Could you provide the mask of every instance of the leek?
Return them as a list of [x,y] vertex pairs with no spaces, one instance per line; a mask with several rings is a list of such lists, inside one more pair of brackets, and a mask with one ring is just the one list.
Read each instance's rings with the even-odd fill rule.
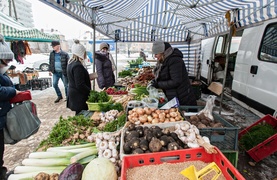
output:
[[53,170],[62,171],[68,166],[52,166],[48,167],[32,166],[17,166],[16,168],[15,166],[14,173],[14,174],[27,173],[36,172],[34,171],[43,172],[50,170]]
[[75,149],[64,149],[53,147],[54,148],[49,148],[48,147],[47,152],[66,152],[79,153],[92,149],[96,149],[95,145],[94,147],[81,148]]
[[74,163],[83,158],[88,156],[97,154],[98,152],[98,150],[96,149],[91,149],[77,154],[76,155],[71,157],[70,162],[73,163]]
[[23,165],[28,166],[42,166],[46,167],[53,166],[66,166],[70,164],[71,164],[70,161],[70,157],[68,158],[60,158],[54,159],[56,158],[38,159],[24,159],[22,162]]
[[95,143],[87,143],[85,144],[74,145],[66,146],[54,147],[52,148],[58,149],[69,150],[83,148],[91,147],[95,147]]
[[79,160],[78,159],[78,163],[83,164],[81,165],[86,165],[87,164],[91,161],[97,157],[97,155],[90,155],[92,156],[88,156]]
[[71,157],[75,155],[76,155],[76,153],[70,152],[53,152],[49,151],[51,152],[33,152],[29,154],[29,158],[32,159],[40,159],[55,158],[64,158]]

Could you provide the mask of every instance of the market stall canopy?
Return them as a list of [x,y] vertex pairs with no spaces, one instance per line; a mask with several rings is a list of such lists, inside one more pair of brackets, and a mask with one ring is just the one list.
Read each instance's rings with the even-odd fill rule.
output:
[[33,28],[28,28],[24,27],[21,23],[17,22],[16,20],[9,16],[1,12],[0,13],[0,34],[2,34],[5,38],[6,41],[22,40],[40,42],[49,42],[55,40],[59,40],[59,35],[55,35],[47,34],[42,32],[37,29]]
[[202,38],[209,37],[219,34],[228,32],[230,24],[237,28],[244,28],[269,19],[277,17],[277,0],[66,0],[62,1],[58,0],[39,0],[42,2],[60,11],[93,28],[111,38],[117,41],[128,42],[146,42],[153,41],[157,39],[161,39],[170,42],[183,42],[189,39],[198,40]]

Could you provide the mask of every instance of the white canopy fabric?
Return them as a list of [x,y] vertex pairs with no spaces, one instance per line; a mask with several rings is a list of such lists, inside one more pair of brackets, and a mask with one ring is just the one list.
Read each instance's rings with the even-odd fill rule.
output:
[[16,20],[9,16],[5,14],[0,12],[0,34],[2,34],[4,36],[6,41],[21,40],[33,41],[38,42],[49,42],[55,40],[59,40],[59,36],[57,35],[53,35],[47,34],[42,32],[37,29],[32,28],[28,28],[24,27],[21,23],[17,22]]
[[124,42],[147,42],[159,39],[170,42],[184,42],[188,40],[188,36],[192,40],[198,40],[202,38],[213,36],[219,34],[228,32],[230,24],[238,28],[244,28],[269,19],[277,17],[277,0],[62,0],[39,0],[42,2],[66,14],[91,27],[111,38],[117,40]]

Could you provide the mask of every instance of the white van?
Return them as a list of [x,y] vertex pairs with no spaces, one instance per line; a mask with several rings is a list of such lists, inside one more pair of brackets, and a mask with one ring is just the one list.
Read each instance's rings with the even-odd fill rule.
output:
[[[264,114],[273,114],[276,109],[277,111],[277,19],[276,18],[264,22],[254,27],[239,31],[232,38],[226,74],[226,84],[225,82],[226,89],[229,89],[233,98],[246,105]],[[201,59],[202,63],[201,74],[201,81],[208,87],[213,83],[211,82],[223,83],[225,75],[227,44],[227,35],[219,35],[221,36],[213,37],[208,39],[202,40],[201,47]]]

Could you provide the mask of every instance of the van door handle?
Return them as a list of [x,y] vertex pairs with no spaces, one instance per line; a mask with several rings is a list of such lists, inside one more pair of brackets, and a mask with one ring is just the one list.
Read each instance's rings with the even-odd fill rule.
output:
[[252,65],[250,71],[251,74],[257,74],[258,68],[258,66],[254,65]]
[[206,60],[206,64],[209,64],[209,60],[210,59]]

